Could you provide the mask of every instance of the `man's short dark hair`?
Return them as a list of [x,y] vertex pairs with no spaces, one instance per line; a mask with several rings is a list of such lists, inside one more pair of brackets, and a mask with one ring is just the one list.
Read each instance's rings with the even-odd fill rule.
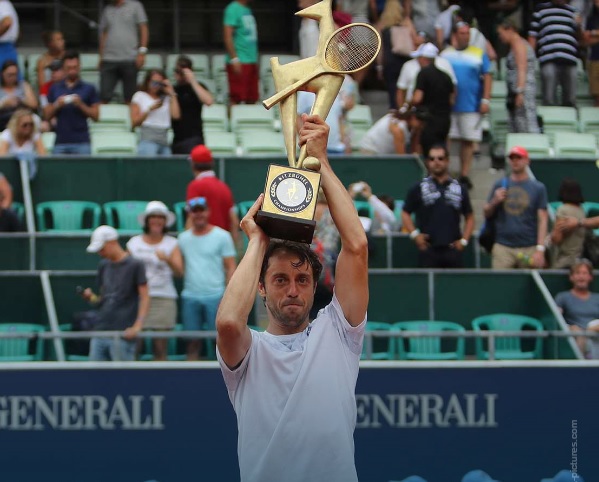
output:
[[441,143],[436,143],[431,146],[426,154],[428,157],[433,149],[439,149],[443,150],[444,154],[444,155],[447,159],[449,157],[449,153],[448,149],[446,145]]
[[259,278],[259,281],[264,285],[265,275],[269,265],[269,259],[274,255],[280,251],[285,251],[295,255],[299,258],[299,262],[293,266],[298,268],[306,264],[311,267],[315,285],[319,280],[323,267],[317,254],[311,249],[309,245],[285,240],[271,240],[266,252],[264,256]]
[[78,51],[74,50],[67,50],[63,56],[63,62],[67,60],[74,59],[80,60],[80,55]]
[[584,203],[584,198],[582,194],[582,190],[580,184],[577,180],[570,178],[565,178],[561,183],[559,188],[558,195],[558,200],[564,203],[579,205]]
[[191,58],[185,55],[180,55],[177,59],[176,63],[176,67],[180,69],[186,68],[191,69],[192,69],[192,62]]

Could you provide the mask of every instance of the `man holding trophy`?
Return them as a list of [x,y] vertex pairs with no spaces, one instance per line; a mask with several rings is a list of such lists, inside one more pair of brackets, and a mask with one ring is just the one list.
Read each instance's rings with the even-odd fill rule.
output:
[[[365,328],[368,299],[368,249],[367,238],[349,193],[333,171],[327,157],[328,126],[324,121],[341,86],[344,73],[361,69],[370,64],[380,49],[380,36],[366,24],[353,24],[334,30],[330,0],[323,0],[296,14],[319,21],[320,41],[316,56],[283,65],[274,57],[271,63],[277,93],[262,103],[267,109],[279,103],[289,166],[270,165],[264,190],[242,220],[241,227],[249,239],[246,253],[228,284],[217,314],[217,355],[238,423],[238,455],[242,482],[357,482],[353,436],[356,423],[355,389]],[[310,248],[315,223],[313,217],[319,185],[323,189],[334,222],[339,232],[342,245],[336,264],[336,282],[332,301],[310,323],[309,316],[322,266],[317,255]],[[265,333],[249,330],[247,322],[257,291],[267,309],[268,323]],[[295,123],[298,90],[314,91],[316,99],[310,115],[302,114],[303,125],[297,138]],[[301,150],[296,160],[297,142]]]

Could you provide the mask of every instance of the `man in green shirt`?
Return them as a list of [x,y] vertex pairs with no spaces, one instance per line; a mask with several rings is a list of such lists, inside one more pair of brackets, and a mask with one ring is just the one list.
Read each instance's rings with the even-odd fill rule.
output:
[[227,53],[227,74],[229,85],[229,104],[233,105],[241,103],[252,104],[258,101],[258,66],[257,33],[256,21],[248,5],[251,0],[234,0],[226,8],[224,12],[224,42]]

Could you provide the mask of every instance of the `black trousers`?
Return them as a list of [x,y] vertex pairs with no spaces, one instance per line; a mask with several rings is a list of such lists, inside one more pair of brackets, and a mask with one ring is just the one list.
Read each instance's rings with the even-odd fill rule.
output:
[[419,251],[419,266],[425,268],[463,268],[463,259],[462,252],[456,249],[452,246],[441,246],[439,247],[431,247],[424,251]]

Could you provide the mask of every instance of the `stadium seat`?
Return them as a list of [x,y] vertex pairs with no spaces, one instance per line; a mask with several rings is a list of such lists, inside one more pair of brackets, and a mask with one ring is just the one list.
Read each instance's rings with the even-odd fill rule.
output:
[[223,76],[226,78],[226,65],[225,58],[226,58],[225,54],[214,54],[211,58],[211,78],[216,80],[218,77]]
[[541,134],[510,133],[506,135],[505,149],[506,154],[514,146],[521,146],[527,149],[531,159],[538,158],[545,158],[552,157],[549,135]]
[[81,71],[80,74],[81,79],[86,82],[92,84],[99,92],[100,82],[100,75],[99,71],[95,70],[90,70],[92,71]]
[[264,131],[249,131],[245,132],[242,132],[240,138],[240,144],[245,155],[286,155],[286,150],[283,138],[281,133]]
[[257,131],[262,130],[274,132],[274,112],[267,110],[261,105],[255,105],[235,105],[231,107],[231,129],[238,137],[242,131]]
[[173,204],[173,208],[176,218],[176,222],[175,224],[177,232],[181,232],[185,230],[186,216],[187,213],[186,208],[187,203],[184,201]]
[[[531,329],[535,331],[542,331],[543,327],[542,323],[536,319],[527,316],[504,313],[498,313],[478,317],[472,320],[472,326],[475,331],[522,331],[526,329]],[[532,350],[524,351],[522,348],[522,339],[518,337],[497,337],[495,340],[495,359],[501,360],[506,359],[538,359],[542,358],[542,340],[540,337],[529,340],[533,346]],[[489,342],[481,338],[475,338],[475,350],[478,359],[489,359],[489,352],[483,348]]]
[[50,132],[45,132],[41,134],[41,139],[43,144],[45,148],[48,153],[51,153],[55,143],[56,137],[56,133],[52,131]]
[[595,136],[592,134],[585,134],[569,132],[556,132],[554,135],[554,154],[556,158],[597,159],[597,144]]
[[202,110],[203,132],[211,131],[224,132],[229,130],[227,111],[227,106],[223,104],[216,104],[216,103],[209,106],[203,106]]
[[37,53],[27,55],[27,69],[24,73],[28,82],[30,83],[35,93],[38,93],[39,89],[39,84],[37,76],[37,63],[42,54]]
[[552,136],[558,132],[578,132],[578,121],[577,112],[574,107],[548,106],[537,106],[537,114],[543,119],[543,130],[544,134]]
[[555,222],[556,214],[558,209],[563,203],[560,201],[554,201],[548,203],[548,213],[549,219],[553,222]]
[[23,203],[19,202],[13,201],[10,207],[15,213],[20,221],[23,222],[25,217],[25,209]]
[[[33,341],[27,338],[0,338],[0,361],[12,361],[16,362],[31,361],[42,361],[44,354],[44,340],[36,337]],[[0,333],[21,333],[34,335],[46,331],[45,327],[37,324],[23,323],[0,323]],[[30,345],[33,345],[33,350],[30,350]]]
[[504,103],[507,96],[508,91],[506,82],[499,81],[497,82],[493,82],[491,92],[491,98],[496,99],[501,99]]
[[369,217],[370,219],[374,219],[374,209],[371,204],[367,201],[363,200],[353,200],[354,205],[359,216]]
[[107,131],[91,132],[91,150],[93,155],[119,155],[124,156],[131,155],[135,155],[137,151],[137,138],[135,133],[129,132]]
[[347,112],[347,120],[350,125],[353,129],[366,130],[366,131],[372,127],[373,123],[372,111],[369,105],[355,105],[352,109]]
[[301,58],[297,55],[279,54],[274,53],[272,54],[263,54],[260,56],[259,73],[260,78],[262,79],[267,77],[272,78],[272,73],[270,61],[271,57],[277,57],[281,65],[293,62],[298,60]]
[[[89,231],[94,229],[100,225],[101,207],[97,203],[84,201],[51,201],[39,203],[36,207],[37,223],[38,231]],[[51,228],[46,224],[49,217]],[[88,227],[84,227],[86,219]]]
[[216,132],[209,131],[205,133],[205,140],[206,144],[211,150],[213,155],[229,156],[233,156],[237,155],[237,143],[235,134],[228,132]]
[[141,227],[138,221],[138,215],[144,211],[148,201],[114,201],[112,202],[108,202],[103,205],[103,208],[107,224],[121,231],[141,232]]
[[579,118],[580,132],[585,133],[599,134],[599,108],[595,107],[580,107],[579,112]]
[[[392,340],[390,337],[377,337],[373,335],[372,338],[372,349],[370,358],[367,357],[367,345],[366,336],[363,344],[363,348],[361,356],[361,359],[380,360],[394,360],[394,354]],[[366,332],[375,331],[389,331],[391,328],[391,324],[383,322],[371,321],[366,322]],[[378,348],[379,342],[382,348]]]
[[121,104],[101,104],[99,107],[99,118],[97,122],[90,122],[89,124],[90,132],[109,131],[115,131],[126,132],[131,131],[131,122],[129,105]]
[[353,153],[360,153],[362,139],[369,129],[364,129],[363,126],[352,126],[350,136],[350,146]]
[[[444,350],[441,336],[432,336],[430,337],[409,337],[406,342],[403,338],[394,339],[394,343],[398,348],[395,352],[400,359],[415,360],[463,360],[465,353],[465,339],[461,337],[447,341],[447,345],[455,346],[454,350]],[[456,323],[445,321],[408,321],[394,323],[391,329],[403,331],[408,331],[427,332],[444,331],[465,332],[464,327]]]
[[80,67],[81,71],[98,71],[99,61],[99,53],[80,53]]

